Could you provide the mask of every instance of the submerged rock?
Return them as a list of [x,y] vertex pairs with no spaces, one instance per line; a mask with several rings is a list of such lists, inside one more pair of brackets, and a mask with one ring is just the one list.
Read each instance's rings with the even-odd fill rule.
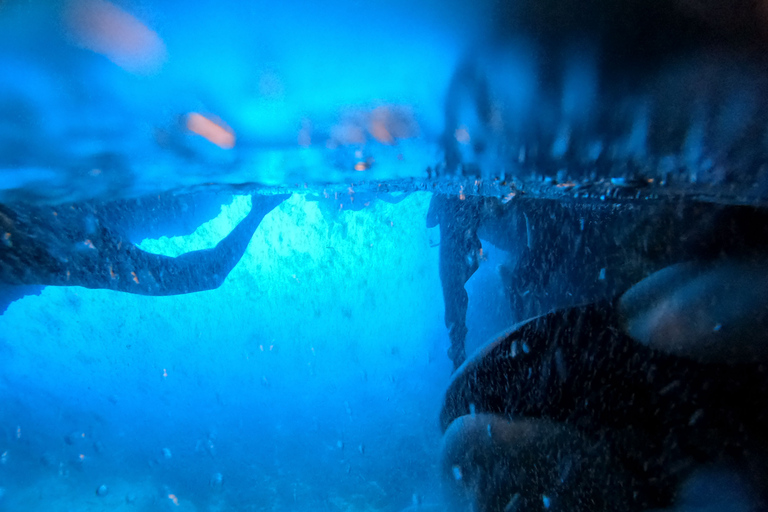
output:
[[107,495],[109,491],[107,486],[102,484],[97,488],[96,493],[97,496],[102,496],[102,497]]
[[[759,364],[708,364],[653,349],[632,339],[622,328],[622,320],[614,302],[605,302],[553,312],[518,325],[481,349],[456,371],[446,393],[440,416],[441,426],[448,436],[458,418],[493,414],[513,421],[546,420],[575,430],[588,439],[600,439],[629,474],[636,500],[633,505],[640,509],[668,507],[672,505],[679,486],[699,464],[723,462],[741,464],[762,451],[768,419],[763,412],[768,399],[768,377]],[[761,478],[768,484],[768,471]]]
[[620,298],[619,307],[624,318],[624,328],[636,340],[655,349],[705,362],[725,362],[736,363],[768,361],[768,261],[747,261],[730,260],[713,264],[691,262],[674,265],[657,272],[631,288]]
[[544,420],[528,419],[509,421],[500,416],[488,414],[461,416],[451,424],[444,436],[441,453],[441,471],[449,502],[456,511],[473,510],[479,512],[516,512],[548,510],[555,511],[597,511],[632,510],[632,490],[629,476],[610,454],[605,443],[593,441],[572,428]]
[[748,512],[760,509],[754,498],[754,489],[750,489],[749,480],[733,468],[721,467],[705,467],[694,472],[682,485],[676,501],[676,505],[672,512]]

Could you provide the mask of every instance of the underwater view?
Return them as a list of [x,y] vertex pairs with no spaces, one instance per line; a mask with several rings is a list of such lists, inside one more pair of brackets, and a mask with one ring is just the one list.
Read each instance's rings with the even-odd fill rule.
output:
[[0,511],[17,512],[593,512],[754,512],[768,510],[768,52],[768,5],[740,0],[443,0],[301,1],[0,0]]

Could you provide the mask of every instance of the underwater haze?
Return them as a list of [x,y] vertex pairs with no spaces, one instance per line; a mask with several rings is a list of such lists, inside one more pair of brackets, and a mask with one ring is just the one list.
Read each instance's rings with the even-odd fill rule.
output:
[[[444,354],[446,345],[436,264],[439,235],[421,224],[430,197],[416,193],[396,206],[380,203],[362,212],[339,212],[325,219],[317,204],[297,194],[265,218],[244,256],[219,289],[173,297],[149,297],[75,287],[52,287],[12,304],[0,319],[2,358],[2,466],[2,510],[175,510],[175,495],[180,510],[399,510],[410,505],[414,496],[436,500],[437,416],[439,397],[450,373]],[[141,241],[144,250],[170,255],[215,245],[249,210],[248,196],[235,196],[218,216],[187,236]],[[99,486],[106,485],[109,493],[97,497]]]
[[[0,128],[2,134],[0,158],[1,197],[61,201],[105,195],[126,197],[208,182],[282,185],[309,181],[336,182],[352,178],[355,163],[374,157],[380,162],[365,180],[421,176],[435,155],[435,149],[422,149],[442,128],[442,91],[466,42],[482,25],[482,7],[430,1],[333,2],[317,5],[310,2],[168,2],[69,0],[65,1],[4,2],[0,7]],[[353,154],[366,145],[364,159]]]
[[768,80],[768,3],[743,0],[355,0],[301,1],[0,0],[0,512],[760,512],[768,510]]

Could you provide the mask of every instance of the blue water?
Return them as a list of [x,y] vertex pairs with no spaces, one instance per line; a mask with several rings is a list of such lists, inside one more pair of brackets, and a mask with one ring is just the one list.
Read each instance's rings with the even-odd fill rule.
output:
[[[310,181],[344,181],[355,175],[350,154],[361,147],[358,130],[366,131],[367,151],[379,164],[365,179],[422,176],[427,165],[434,165],[435,149],[423,151],[424,142],[434,142],[443,125],[443,90],[468,42],[484,23],[485,3],[379,1],[360,4],[340,0],[318,5],[306,2],[166,2],[154,6],[142,1],[71,0],[66,2],[14,1],[3,3],[0,17],[0,197],[7,200],[19,192],[56,201],[104,195],[140,195],[198,183],[255,181],[274,185]],[[198,112],[226,124],[237,138],[234,147],[222,148],[185,129],[185,115]],[[383,146],[368,133],[369,116],[378,107],[411,125],[406,133],[392,132],[400,147]],[[325,155],[328,144],[342,149]],[[335,164],[340,158],[343,172]]]
[[[439,500],[437,462],[440,433],[436,417],[450,373],[437,259],[438,230],[423,227],[430,194],[414,194],[396,205],[379,202],[364,210],[324,217],[317,203],[296,194],[266,217],[253,236],[248,251],[218,290],[171,297],[148,297],[75,287],[52,287],[13,303],[0,319],[0,390],[3,406],[0,410],[0,485],[4,510],[361,510],[399,510],[411,505],[415,495],[424,505]],[[236,196],[220,215],[189,236],[143,241],[143,249],[170,255],[215,244],[248,210],[248,197]],[[473,303],[488,304],[496,265],[484,265],[468,286]],[[504,325],[497,316],[472,313],[470,346]],[[100,485],[108,486],[105,497],[95,494]]]
[[[439,267],[440,229],[425,227],[432,193],[485,206],[458,231],[447,228],[461,216],[442,218],[444,233],[468,261],[443,255],[452,270],[464,273],[477,256],[480,266],[468,282],[466,353],[471,354],[530,312],[575,305],[578,283],[589,284],[588,300],[611,299],[642,280],[662,305],[634,317],[638,333],[655,333],[674,301],[670,347],[656,339],[652,349],[675,353],[692,332],[694,354],[710,340],[709,321],[738,349],[763,349],[764,212],[768,191],[765,32],[760,8],[741,16],[702,2],[587,1],[577,10],[572,2],[393,0],[311,2],[91,0],[9,0],[0,2],[0,208],[0,249],[12,248],[0,285],[0,307],[12,286],[62,281],[68,257],[99,254],[93,277],[79,282],[108,288],[133,282],[111,269],[126,241],[138,232],[154,238],[133,241],[141,251],[173,257],[215,247],[251,212],[251,193],[290,197],[266,215],[221,287],[164,298],[73,286],[50,286],[10,303],[0,317],[0,511],[199,511],[437,512],[445,510],[444,487],[465,485],[458,464],[440,481],[441,407],[452,372]],[[748,459],[756,468],[704,465],[693,470],[665,444],[675,463],[659,470],[684,473],[665,502],[677,512],[755,509],[751,476],[762,482],[762,451]],[[557,348],[552,376],[591,374],[593,361],[568,368]],[[722,267],[693,280],[684,265],[716,255]],[[558,509],[563,502],[548,489],[525,506]],[[496,369],[485,391],[518,376]],[[754,206],[745,216],[723,214],[722,205]],[[697,302],[699,289],[722,296],[704,306]],[[493,484],[504,486],[520,468],[506,468]],[[757,263],[739,261],[740,249],[756,249]],[[701,255],[683,243],[689,236],[709,251]],[[655,391],[649,376],[650,395],[666,396],[679,382]],[[678,280],[659,277],[643,280],[665,266]],[[489,238],[476,255],[472,232]],[[697,410],[683,431],[708,415]],[[494,493],[467,487],[481,501]],[[504,512],[512,512],[520,494],[513,494]],[[722,316],[740,324],[734,336]]]

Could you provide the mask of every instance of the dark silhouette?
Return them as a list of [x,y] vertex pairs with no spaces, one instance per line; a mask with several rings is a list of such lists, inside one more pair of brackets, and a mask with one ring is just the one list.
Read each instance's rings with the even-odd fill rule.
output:
[[768,24],[757,3],[738,0],[720,2],[680,0],[502,0],[494,2],[490,25],[460,61],[449,84],[444,105],[445,127],[442,137],[447,173],[489,176],[505,173],[555,173],[565,169],[571,177],[612,177],[621,174],[655,174],[650,165],[675,156],[675,168],[665,167],[658,177],[691,174],[697,181],[753,183],[754,173],[766,163],[765,127],[768,111],[762,98],[768,88],[765,47],[768,36]]
[[[515,327],[479,351],[454,376],[445,397],[439,421],[444,432],[456,419],[469,414],[492,414],[515,424],[531,419],[544,420],[573,429],[592,443],[607,444],[611,462],[624,470],[629,477],[620,490],[631,490],[632,503],[620,510],[641,510],[671,506],[679,487],[696,469],[713,463],[748,470],[746,477],[762,501],[760,511],[766,507],[768,472],[764,456],[768,420],[763,409],[768,396],[768,380],[762,363],[732,365],[721,362],[709,364],[652,349],[635,341],[626,334],[614,300],[594,304],[552,312]],[[540,461],[533,455],[519,465],[493,475],[499,482],[519,482],[517,477],[548,463],[548,454],[543,450]],[[565,484],[583,457],[573,446],[561,445],[557,467]],[[541,493],[553,497],[565,489],[559,481]],[[586,502],[580,510],[617,510],[613,507],[593,508]],[[475,497],[480,505],[493,496],[480,493]],[[503,510],[502,506],[479,507],[484,510]],[[604,475],[593,475],[589,478],[604,479]],[[552,506],[554,510],[571,509]]]
[[175,257],[152,254],[138,248],[133,242],[152,236],[188,233],[220,211],[221,194],[206,193],[183,196],[166,195],[111,203],[83,203],[53,207],[25,205],[0,205],[0,311],[4,312],[10,302],[30,293],[39,293],[43,286],[81,286],[93,289],[107,289],[145,295],[174,295],[214,289],[220,286],[244,253],[254,232],[265,215],[286,199],[287,195],[264,196],[253,194],[251,212],[222,240],[212,249],[194,251]]
[[457,369],[465,359],[466,319],[468,296],[464,286],[478,268],[482,239],[510,253],[510,260],[498,268],[514,321],[522,321],[556,309],[612,299],[653,273],[670,265],[687,261],[710,262],[726,257],[751,261],[768,253],[768,210],[748,206],[717,205],[699,202],[658,201],[638,207],[603,202],[546,200],[520,198],[505,203],[495,198],[446,196],[435,194],[429,207],[427,227],[440,225],[441,241],[439,266],[445,304],[445,323],[450,332],[451,347],[448,355]]
[[465,341],[467,333],[466,318],[468,303],[468,296],[464,286],[477,269],[479,265],[480,252],[482,248],[477,232],[484,215],[483,211],[486,199],[478,196],[469,196],[463,197],[434,194],[429,207],[426,224],[430,228],[440,225],[439,270],[445,305],[445,324],[448,329],[451,344],[448,354],[454,365],[454,370],[460,366],[466,358]]

